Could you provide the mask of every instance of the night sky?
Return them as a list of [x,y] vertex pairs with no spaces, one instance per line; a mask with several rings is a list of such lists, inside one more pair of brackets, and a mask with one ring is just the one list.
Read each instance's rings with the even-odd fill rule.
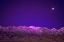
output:
[[[54,0],[56,1],[52,0],[43,0],[45,1],[41,0],[0,0],[0,25],[3,26],[37,26],[50,28],[54,28],[54,27],[58,29],[62,27],[64,27],[64,1],[60,0]],[[54,10],[51,9],[54,8]]]

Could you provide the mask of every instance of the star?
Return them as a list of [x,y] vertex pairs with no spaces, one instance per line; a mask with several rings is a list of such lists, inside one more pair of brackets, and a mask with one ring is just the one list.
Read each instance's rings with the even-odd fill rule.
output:
[[51,9],[54,10],[54,8]]

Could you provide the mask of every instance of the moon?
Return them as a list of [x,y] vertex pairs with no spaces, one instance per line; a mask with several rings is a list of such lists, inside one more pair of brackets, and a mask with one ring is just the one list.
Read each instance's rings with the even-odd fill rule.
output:
[[51,9],[54,10],[54,8]]

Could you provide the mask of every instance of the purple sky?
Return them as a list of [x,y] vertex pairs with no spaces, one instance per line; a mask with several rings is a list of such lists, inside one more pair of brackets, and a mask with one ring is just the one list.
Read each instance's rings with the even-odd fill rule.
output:
[[[58,1],[60,0],[56,1],[44,1],[40,0],[38,1],[34,0],[36,1],[32,0],[34,1],[29,0],[31,1],[27,0],[22,1],[20,0],[19,1],[17,0],[12,1],[14,0],[5,0],[7,1],[3,0],[4,1],[1,0],[0,3],[0,25],[3,26],[14,26],[12,25],[17,26],[23,25],[21,26],[25,25],[23,26],[32,26],[30,25],[34,26],[38,26],[45,27],[52,28],[56,27],[54,28],[59,28],[64,26],[64,21],[63,23],[64,19],[64,1]],[[54,6],[55,10],[52,10],[52,9]]]

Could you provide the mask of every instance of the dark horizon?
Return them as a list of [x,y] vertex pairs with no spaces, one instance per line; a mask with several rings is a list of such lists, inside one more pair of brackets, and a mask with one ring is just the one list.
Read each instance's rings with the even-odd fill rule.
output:
[[[37,26],[51,28],[49,29],[53,28],[60,29],[58,28],[64,27],[64,1],[60,0],[62,1],[58,0],[53,1],[55,0],[48,1],[38,0],[0,0],[0,25],[2,26],[6,26],[4,27],[9,26]],[[55,8],[53,11],[52,8]]]

